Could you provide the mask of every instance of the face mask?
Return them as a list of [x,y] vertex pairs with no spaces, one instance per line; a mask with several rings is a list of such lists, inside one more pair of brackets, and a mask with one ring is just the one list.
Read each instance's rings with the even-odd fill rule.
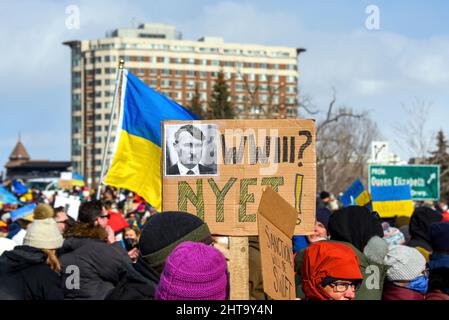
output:
[[124,242],[126,250],[128,251],[132,250],[135,246],[135,240],[132,238],[126,238],[128,239],[124,239]]
[[424,294],[427,292],[428,288],[428,276],[424,275],[423,275],[419,277],[410,282],[408,286],[406,287],[408,288],[418,292],[422,294]]

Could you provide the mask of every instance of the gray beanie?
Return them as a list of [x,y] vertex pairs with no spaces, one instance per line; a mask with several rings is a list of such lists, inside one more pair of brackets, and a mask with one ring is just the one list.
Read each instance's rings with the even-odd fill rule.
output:
[[388,252],[388,244],[384,239],[377,236],[373,236],[368,242],[363,251],[364,255],[371,261],[380,265],[384,265],[384,260]]
[[387,271],[387,278],[392,281],[401,280],[405,280],[409,281],[413,280],[422,274],[423,270],[425,269],[426,261],[424,257],[417,249],[410,247],[402,245],[393,245],[395,246],[390,246],[387,254],[385,258],[385,264],[389,267]]
[[62,247],[63,242],[63,238],[60,232],[54,219],[52,218],[48,218],[46,219],[42,219],[34,220],[28,228],[24,240],[24,244],[35,248],[42,249],[56,249]]

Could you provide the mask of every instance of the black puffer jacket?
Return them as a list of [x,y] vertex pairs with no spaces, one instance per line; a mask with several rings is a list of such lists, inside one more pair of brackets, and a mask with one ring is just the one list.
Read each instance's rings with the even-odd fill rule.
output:
[[0,300],[63,300],[63,291],[61,284],[60,276],[49,267],[46,263],[47,255],[39,249],[27,246],[17,246],[14,250],[4,252],[0,259]]
[[121,280],[108,296],[105,300],[154,300],[155,291],[160,275],[139,258],[135,265],[129,265],[125,273],[121,274]]
[[[111,245],[105,242],[104,237],[104,230],[97,228],[93,228],[83,224],[78,224],[70,230],[70,237],[65,240],[63,246],[59,252],[62,269],[62,276],[63,284],[69,283],[69,285],[64,285],[64,299],[84,299],[103,300],[115,287],[120,279],[120,275],[124,273],[128,264],[132,263],[124,250],[118,245]],[[79,270],[79,289],[76,284],[76,271],[73,270]]]

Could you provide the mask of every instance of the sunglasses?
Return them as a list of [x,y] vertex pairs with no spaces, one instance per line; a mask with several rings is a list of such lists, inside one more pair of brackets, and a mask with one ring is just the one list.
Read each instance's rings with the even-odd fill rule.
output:
[[110,214],[105,214],[107,215],[101,215],[98,217],[103,218],[109,219],[110,218]]

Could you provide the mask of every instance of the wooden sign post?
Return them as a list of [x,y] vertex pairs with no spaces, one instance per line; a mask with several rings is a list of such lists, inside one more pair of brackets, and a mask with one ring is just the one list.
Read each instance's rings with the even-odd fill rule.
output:
[[[257,236],[257,211],[264,185],[279,193],[296,210],[294,234],[307,234],[312,232],[315,222],[316,170],[315,135],[315,122],[311,120],[278,120],[218,120],[196,121],[163,121],[162,126],[162,143],[163,147],[162,162],[162,195],[163,211],[185,211],[196,215],[207,223],[212,234],[230,236],[230,251],[247,262],[248,249],[247,240],[232,239],[232,237]],[[247,275],[243,279],[231,284],[231,290],[238,290],[234,287],[247,287]],[[231,261],[231,267],[244,273],[241,262]],[[247,300],[247,295],[237,295],[233,296]],[[239,278],[239,275],[231,275],[231,280]]]

